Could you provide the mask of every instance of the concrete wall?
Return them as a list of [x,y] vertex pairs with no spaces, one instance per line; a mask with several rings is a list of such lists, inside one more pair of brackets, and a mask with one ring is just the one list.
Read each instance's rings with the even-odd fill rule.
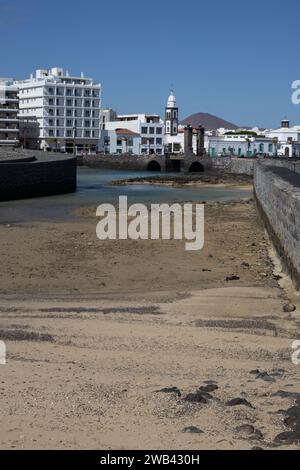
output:
[[[278,254],[281,258],[284,269],[290,274],[297,289],[300,289],[300,188],[299,165],[296,164],[297,170],[296,174],[291,172],[288,167],[294,163],[290,162],[281,162],[277,161],[274,166],[277,168],[276,174],[272,169],[270,162],[261,162],[256,164],[254,170],[254,189],[258,207],[264,222]],[[278,171],[278,167],[289,169],[287,170]]]
[[42,160],[37,159],[34,161],[0,161],[0,201],[10,200],[30,197],[43,196],[62,193],[72,192],[76,190],[76,158],[46,158]]

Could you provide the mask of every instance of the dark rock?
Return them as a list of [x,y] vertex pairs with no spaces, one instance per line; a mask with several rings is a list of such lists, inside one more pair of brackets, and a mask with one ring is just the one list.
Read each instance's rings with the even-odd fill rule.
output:
[[210,272],[213,270],[205,268],[204,268],[203,267],[202,272]]
[[267,373],[268,372],[261,372],[257,374],[256,379],[261,379],[265,381],[272,382],[276,382],[276,380],[272,375]]
[[288,303],[283,306],[283,311],[286,313],[291,313],[295,311],[296,310],[296,306],[290,303]]
[[176,387],[168,387],[161,389],[156,391],[156,392],[165,393],[176,393],[180,398],[181,394],[181,391]]
[[205,395],[199,391],[196,391],[198,392],[188,394],[184,399],[186,401],[194,403],[201,403],[206,404],[207,402],[207,397],[203,396]]
[[247,406],[253,408],[254,408],[251,403],[246,400],[246,399],[238,397],[230,400],[226,402],[226,406],[237,406],[242,405]]
[[255,446],[250,449],[253,451],[263,451],[264,449],[258,446]]
[[210,384],[208,384],[204,386],[202,386],[198,389],[202,392],[212,392],[218,389],[219,388],[216,384],[212,383]]
[[298,443],[300,442],[300,431],[286,431],[288,432],[283,432],[279,434],[275,437],[274,442],[277,443],[291,444]]
[[256,370],[252,370],[251,369],[250,374],[256,375],[260,373],[260,370],[258,369],[254,369]]
[[249,424],[245,424],[236,428],[235,431],[245,437],[256,439],[262,439],[263,437],[263,435],[261,431],[253,427],[255,426]]
[[182,431],[184,433],[194,433],[199,434],[203,433],[203,431],[197,427],[193,426],[187,426],[189,427],[185,427]]
[[284,391],[285,390],[280,390],[272,394],[272,396],[278,396],[282,398],[299,399],[300,399],[300,393],[296,392]]
[[245,268],[249,268],[250,266],[250,264],[246,262],[242,262],[241,265],[241,267]]
[[226,280],[226,282],[235,280],[239,280],[240,278],[239,276],[235,275],[230,275],[232,276],[227,276],[225,280]]

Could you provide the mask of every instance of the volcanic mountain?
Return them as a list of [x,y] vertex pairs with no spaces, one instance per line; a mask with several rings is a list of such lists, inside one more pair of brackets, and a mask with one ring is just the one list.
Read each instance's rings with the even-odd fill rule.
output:
[[191,115],[183,120],[180,124],[185,125],[190,125],[193,127],[197,127],[201,125],[207,130],[215,130],[219,128],[232,129],[237,129],[240,127],[235,124],[229,122],[223,119],[208,113],[203,113],[199,112]]

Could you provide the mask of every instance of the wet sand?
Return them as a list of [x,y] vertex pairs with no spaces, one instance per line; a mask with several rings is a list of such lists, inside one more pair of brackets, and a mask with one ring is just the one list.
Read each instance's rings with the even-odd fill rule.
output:
[[[291,290],[284,290],[278,283],[269,254],[270,247],[253,202],[213,203],[205,205],[205,246],[201,252],[186,252],[181,241],[98,241],[95,232],[97,220],[93,208],[81,211],[79,220],[72,222],[1,225],[0,339],[6,340],[8,364],[1,366],[0,403],[1,415],[0,448],[22,448],[201,449],[299,448],[299,446],[275,436],[290,429],[285,425],[282,411],[293,405],[300,391],[299,368],[291,363],[291,345],[299,330],[299,297]],[[298,308],[293,312],[284,314],[282,306],[292,301]]]

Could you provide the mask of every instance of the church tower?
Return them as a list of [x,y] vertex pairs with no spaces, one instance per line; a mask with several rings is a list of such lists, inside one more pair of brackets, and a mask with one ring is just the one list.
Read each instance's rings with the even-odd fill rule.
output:
[[172,90],[171,93],[168,99],[167,106],[165,112],[165,135],[170,135],[172,136],[177,135],[178,131],[178,108],[176,105],[176,99]]

